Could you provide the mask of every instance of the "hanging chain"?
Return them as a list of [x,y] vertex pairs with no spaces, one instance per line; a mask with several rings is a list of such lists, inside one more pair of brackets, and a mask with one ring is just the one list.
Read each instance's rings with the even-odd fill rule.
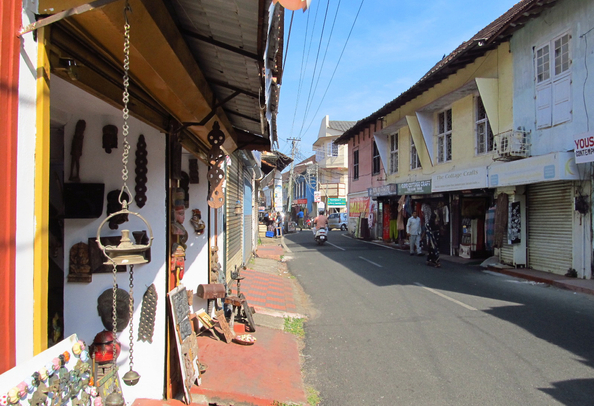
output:
[[128,141],[129,127],[128,123],[129,113],[128,105],[129,99],[129,88],[130,44],[130,26],[127,15],[127,11],[130,11],[130,7],[127,2],[124,11],[125,20],[124,31],[124,67],[123,84],[124,88],[123,97],[123,117],[124,121],[122,129],[123,137],[123,148],[122,161],[123,165],[122,174],[123,186],[119,198],[119,203],[124,205],[122,199],[125,189],[128,193],[131,198],[131,194],[126,183],[128,179],[128,170],[127,166],[128,162],[128,158],[130,151],[130,145]]
[[116,342],[117,344],[117,310],[116,305],[117,307],[117,292],[118,288],[117,281],[117,267],[116,263],[112,261],[113,269],[113,292],[112,315],[112,330],[113,338],[112,336],[113,356],[113,369],[115,370],[117,367],[116,359],[117,353]]
[[130,343],[129,354],[129,358],[130,370],[132,370],[134,365],[133,358],[133,348],[134,344],[133,327],[134,300],[133,293],[133,280],[134,264],[130,265],[129,286],[129,293],[130,297],[129,306],[129,337]]

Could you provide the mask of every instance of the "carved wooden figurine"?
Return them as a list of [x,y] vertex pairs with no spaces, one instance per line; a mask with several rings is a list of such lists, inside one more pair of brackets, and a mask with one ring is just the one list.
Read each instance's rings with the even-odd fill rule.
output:
[[83,120],[79,120],[76,125],[75,132],[71,145],[71,167],[70,176],[69,180],[75,182],[80,182],[79,171],[80,173],[80,159],[82,155],[83,144],[84,138],[84,132],[86,128],[86,122]]

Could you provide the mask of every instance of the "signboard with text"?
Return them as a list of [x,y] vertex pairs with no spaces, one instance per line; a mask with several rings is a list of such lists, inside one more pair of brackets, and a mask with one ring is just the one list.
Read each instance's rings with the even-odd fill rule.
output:
[[437,192],[483,188],[487,187],[487,167],[477,167],[475,168],[466,169],[437,174],[432,177],[432,191]]
[[582,134],[574,135],[574,141],[575,161],[577,164],[581,163],[594,162],[594,131],[590,131]]
[[355,197],[349,199],[349,217],[359,217],[363,214],[364,215],[369,212],[369,208],[370,198],[368,197]]
[[346,207],[346,198],[329,198],[328,197],[327,202],[328,207]]
[[314,202],[317,203],[321,202],[321,192],[319,191],[314,191]]
[[431,180],[425,180],[423,181],[418,181],[402,183],[398,184],[398,194],[401,195],[430,194],[431,194],[431,184],[432,184]]
[[398,185],[396,184],[387,184],[389,185],[384,185],[372,188],[368,188],[368,193],[370,197],[386,196],[397,195],[398,189]]

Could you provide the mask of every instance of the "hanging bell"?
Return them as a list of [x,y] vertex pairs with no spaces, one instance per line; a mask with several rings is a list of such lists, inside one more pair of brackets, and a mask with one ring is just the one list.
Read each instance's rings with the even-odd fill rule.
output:
[[125,402],[123,396],[119,393],[115,391],[113,392],[107,396],[105,400],[104,406],[123,406]]
[[127,386],[133,386],[137,384],[140,378],[140,376],[137,372],[130,369],[122,378],[122,379]]

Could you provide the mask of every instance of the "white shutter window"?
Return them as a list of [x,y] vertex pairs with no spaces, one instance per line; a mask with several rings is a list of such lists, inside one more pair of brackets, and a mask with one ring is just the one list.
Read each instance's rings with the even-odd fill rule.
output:
[[537,87],[536,92],[536,114],[537,128],[551,127],[552,107],[551,99],[552,87],[549,82],[548,84],[541,86]]
[[572,37],[568,32],[557,37],[535,50],[536,111],[536,123],[537,129],[544,128],[570,121],[572,117],[571,88],[571,62],[570,41]]
[[554,106],[553,109],[553,126],[570,120],[572,111],[571,100],[571,76],[565,76],[565,77],[553,83]]

